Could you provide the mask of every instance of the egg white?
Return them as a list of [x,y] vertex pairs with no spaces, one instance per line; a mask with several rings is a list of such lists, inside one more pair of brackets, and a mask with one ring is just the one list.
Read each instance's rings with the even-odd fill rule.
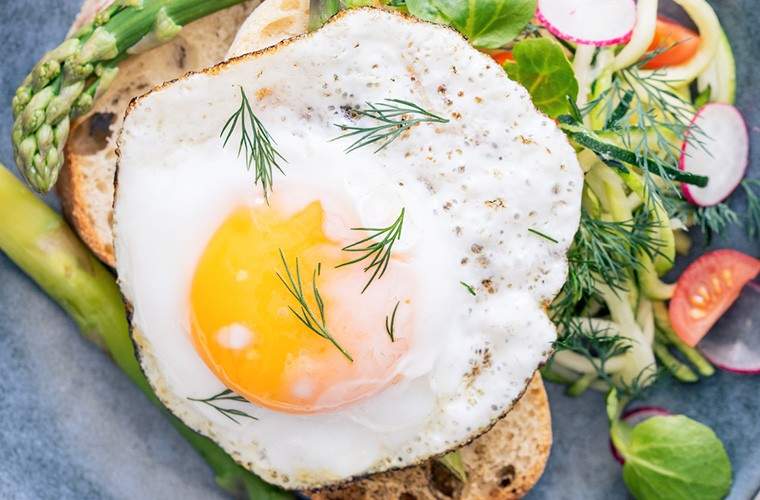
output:
[[[504,70],[449,29],[378,10],[360,9],[343,14],[319,31],[169,84],[132,103],[121,136],[115,212],[115,245],[120,285],[133,310],[133,334],[145,373],[162,401],[189,426],[214,439],[236,459],[266,480],[288,488],[311,488],[342,482],[354,476],[410,465],[464,443],[488,428],[510,408],[548,352],[556,333],[544,310],[566,279],[566,251],[578,226],[582,174],[573,151],[556,125],[534,108],[525,90],[505,77]],[[240,85],[253,100],[254,109],[287,160],[285,177],[276,173],[274,188],[294,211],[318,199],[328,212],[325,231],[340,231],[341,206],[349,205],[368,226],[396,218],[400,205],[407,209],[407,222],[399,248],[410,254],[408,270],[416,279],[414,346],[396,368],[402,381],[353,406],[327,414],[293,415],[240,403],[259,420],[242,419],[237,425],[207,406],[188,400],[217,393],[224,387],[202,362],[191,343],[188,325],[188,293],[195,267],[211,235],[236,206],[262,204],[262,193],[232,147],[223,149],[218,133],[239,102]],[[370,147],[345,154],[346,141],[329,141],[341,133],[334,125],[350,120],[342,109],[388,98],[406,99],[449,119],[447,124],[421,124],[375,155]],[[555,244],[528,231],[533,228],[559,241]],[[473,298],[460,283],[472,284],[478,294]],[[394,279],[392,267],[383,280]]]

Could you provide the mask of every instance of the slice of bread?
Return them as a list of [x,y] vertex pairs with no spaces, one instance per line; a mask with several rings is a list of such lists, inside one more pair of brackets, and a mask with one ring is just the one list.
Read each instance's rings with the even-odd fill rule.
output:
[[490,430],[459,451],[467,474],[467,481],[461,482],[452,472],[435,460],[430,460],[423,464],[406,469],[377,474],[336,489],[319,491],[311,495],[312,500],[372,500],[376,499],[401,500],[479,500],[483,499],[508,500],[521,498],[536,484],[544,469],[552,441],[551,421],[547,396],[540,376],[537,372],[523,396],[508,414]]
[[[118,75],[105,95],[99,99],[92,111],[74,122],[65,151],[66,163],[61,173],[57,188],[65,214],[82,239],[101,260],[113,267],[114,263],[112,224],[112,212],[116,158],[116,140],[126,108],[131,99],[144,93],[154,86],[179,77],[190,71],[205,68],[222,61],[238,30],[259,1],[250,1],[199,20],[185,27],[172,42],[147,52],[131,57],[121,64]],[[74,25],[82,25],[107,1],[101,0],[86,0]]]
[[[177,77],[191,70],[213,65],[225,58],[264,48],[305,31],[308,19],[308,0],[266,0],[246,19],[256,2],[226,10],[190,25],[170,44],[130,59],[122,64],[118,78],[90,114],[77,121],[66,149],[67,162],[59,182],[59,192],[65,212],[83,239],[101,259],[110,265],[114,263],[111,226],[114,175],[116,163],[115,140],[129,101],[155,85]],[[536,484],[544,469],[552,442],[551,420],[547,397],[540,376],[536,374],[524,395],[504,419],[460,451],[469,479],[463,483],[435,459],[407,469],[374,475],[339,488],[311,493],[314,500],[360,500],[380,499],[403,500],[441,500],[512,499],[522,497]],[[86,20],[87,13],[104,0],[86,0],[81,17]]]

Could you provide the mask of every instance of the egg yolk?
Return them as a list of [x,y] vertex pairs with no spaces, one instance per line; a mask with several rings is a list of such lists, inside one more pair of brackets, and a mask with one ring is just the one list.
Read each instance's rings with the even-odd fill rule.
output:
[[[396,330],[408,329],[411,322],[410,299],[395,295],[396,280],[378,280],[362,295],[367,276],[361,264],[342,267],[335,266],[356,257],[341,250],[345,242],[330,241],[323,229],[325,213],[320,202],[314,202],[288,217],[271,207],[241,207],[232,212],[214,233],[199,261],[192,282],[190,296],[190,329],[194,346],[205,363],[226,386],[255,404],[290,413],[313,413],[333,410],[367,397],[394,382],[394,368],[409,346],[409,335],[397,334],[393,342],[385,329],[385,319],[397,301],[403,299],[395,326]],[[307,314],[282,281],[290,284],[283,258],[294,280],[301,290],[307,309],[319,325],[324,316],[325,331],[348,355],[343,354],[332,342],[307,327],[294,313]],[[323,316],[319,311],[315,285],[323,305]]]

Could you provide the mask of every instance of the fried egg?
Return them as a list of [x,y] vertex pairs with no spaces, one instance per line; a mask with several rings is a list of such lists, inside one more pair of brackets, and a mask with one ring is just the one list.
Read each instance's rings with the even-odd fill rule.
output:
[[[579,223],[582,173],[572,148],[556,125],[534,108],[526,91],[454,31],[376,9],[360,9],[342,13],[320,30],[162,86],[131,104],[121,135],[114,220],[117,269],[122,292],[132,309],[133,338],[144,371],[160,400],[187,425],[216,441],[240,463],[268,481],[290,489],[306,489],[340,483],[358,476],[411,465],[466,443],[490,427],[511,408],[549,352],[556,333],[545,310],[566,279],[566,252]],[[239,129],[226,146],[220,136],[245,95],[280,157],[268,190],[238,153]],[[418,122],[379,150],[380,142],[348,151],[356,137],[343,137],[347,127],[376,128],[379,121],[356,111],[392,99],[414,104],[441,119]],[[387,253],[369,253],[375,243]]]

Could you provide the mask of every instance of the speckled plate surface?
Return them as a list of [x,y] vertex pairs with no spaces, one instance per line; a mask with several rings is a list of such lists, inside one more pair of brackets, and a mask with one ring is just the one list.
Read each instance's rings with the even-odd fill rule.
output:
[[[159,413],[100,352],[81,339],[68,317],[4,256],[0,257],[0,498],[7,499],[206,499],[223,498],[206,466]],[[602,396],[593,392],[575,400],[564,396],[560,387],[549,385],[555,440],[547,470],[529,499],[598,499],[627,498],[618,465],[610,458]],[[712,426],[725,444],[734,466],[734,485],[730,498],[740,500],[752,499],[760,488],[760,377],[719,374],[695,386],[683,386],[664,379],[651,394],[646,403],[662,405]],[[12,165],[9,106],[14,90],[36,60],[63,37],[80,6],[80,0],[0,0],[0,47],[3,51],[0,82],[0,162]],[[755,0],[712,0],[734,47],[738,66],[738,104],[748,120],[752,142],[760,145],[760,66],[757,59],[760,52],[760,17]],[[736,231],[713,243],[712,247],[731,246],[757,256],[760,247]],[[760,148],[752,150],[751,176],[760,177]],[[731,202],[738,211],[744,208],[741,196]],[[692,259],[705,248],[696,244]]]

